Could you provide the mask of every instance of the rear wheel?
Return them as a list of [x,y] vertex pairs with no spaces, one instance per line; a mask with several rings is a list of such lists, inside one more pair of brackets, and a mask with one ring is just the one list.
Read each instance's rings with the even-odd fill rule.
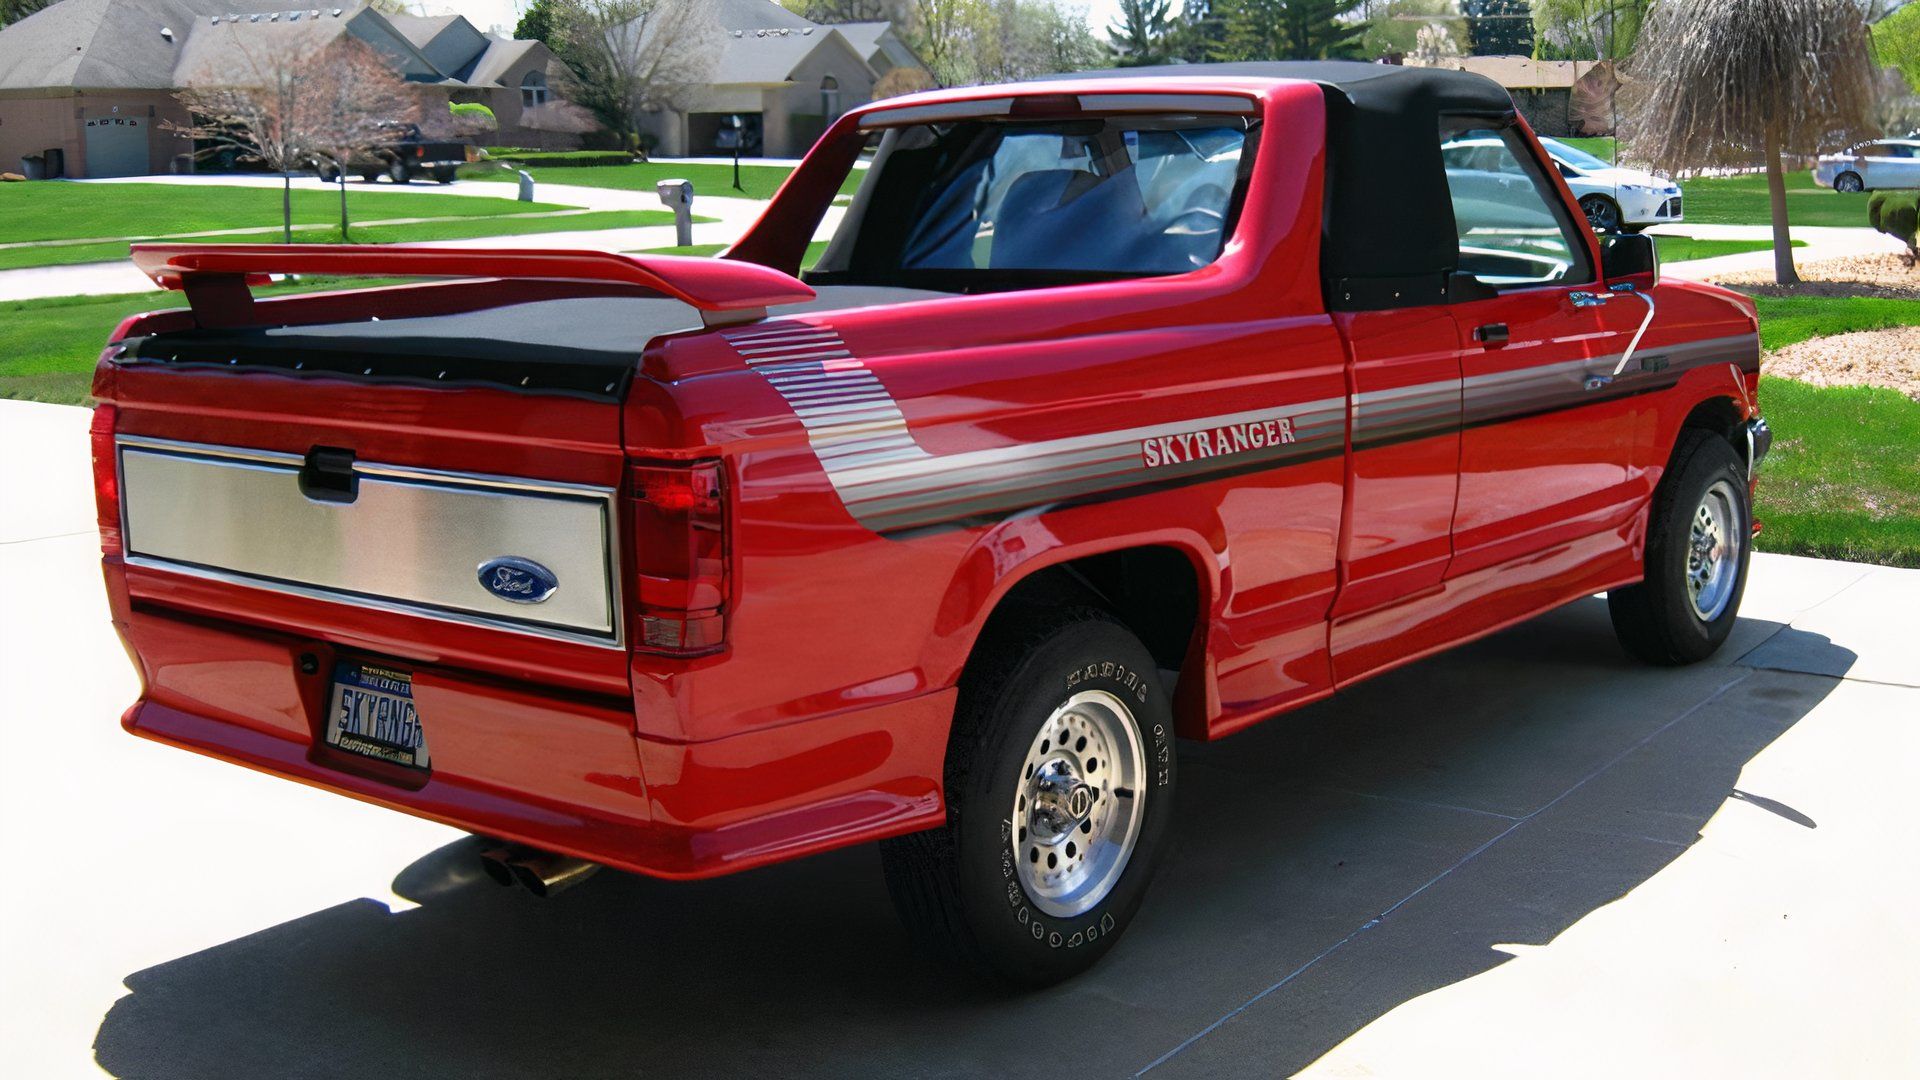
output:
[[1864,191],[1864,181],[1856,172],[1843,172],[1834,179],[1834,190],[1844,193],[1858,193]]
[[1685,431],[1673,463],[1656,492],[1649,523],[1644,582],[1608,593],[1609,610],[1618,639],[1629,652],[1650,663],[1669,665],[1691,664],[1714,653],[1730,634],[1743,595],[1750,555],[1751,515],[1748,485],[1739,456],[1724,439],[1709,431]]
[[394,184],[408,184],[411,178],[411,173],[404,161],[396,159],[388,164],[386,171],[388,177]]
[[434,169],[432,173],[433,179],[440,184],[450,184],[456,179],[458,170],[454,167],[440,167]]
[[886,842],[882,848],[889,889],[910,932],[930,951],[958,967],[1004,982],[1033,986],[1055,983],[1091,967],[1112,945],[1139,908],[1165,840],[1175,779],[1171,712],[1150,654],[1130,632],[1100,612],[1082,609],[1026,620],[1016,627],[995,627],[963,679],[946,769],[947,826]]

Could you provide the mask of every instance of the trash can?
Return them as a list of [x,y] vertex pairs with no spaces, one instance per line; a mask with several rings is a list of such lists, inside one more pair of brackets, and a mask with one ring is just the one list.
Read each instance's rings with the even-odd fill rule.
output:
[[20,159],[21,165],[21,173],[28,181],[45,179],[45,158],[40,155],[25,155]]

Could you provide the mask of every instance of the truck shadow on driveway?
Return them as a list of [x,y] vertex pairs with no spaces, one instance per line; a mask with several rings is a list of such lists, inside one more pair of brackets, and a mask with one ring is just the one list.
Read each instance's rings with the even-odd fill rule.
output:
[[1445,656],[1411,666],[1218,744],[1184,746],[1174,849],[1129,936],[1086,978],[1048,992],[1001,996],[960,984],[913,954],[892,913],[872,845],[710,882],[668,883],[609,873],[551,901],[497,888],[479,875],[472,841],[449,844],[406,869],[394,887],[421,906],[392,914],[376,900],[356,900],[131,975],[96,1036],[96,1062],[119,1077],[393,1077],[803,1075],[1055,1076],[1066,1059],[1077,1075],[1282,1074],[1297,1070],[1396,1005],[1503,963],[1497,943],[1545,944],[1585,915],[1637,887],[1682,853],[1730,797],[1755,804],[1791,828],[1814,827],[1820,811],[1734,788],[1744,764],[1809,712],[1837,685],[1832,677],[1743,668],[1736,659],[1777,634],[1850,658],[1840,647],[1775,623],[1744,620],[1719,659],[1693,668],[1656,670],[1631,663],[1613,641],[1603,602],[1590,599]]

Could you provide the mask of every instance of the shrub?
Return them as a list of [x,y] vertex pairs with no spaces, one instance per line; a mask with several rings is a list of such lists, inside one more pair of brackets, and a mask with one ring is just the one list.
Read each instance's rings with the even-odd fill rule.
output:
[[463,127],[473,131],[491,131],[497,129],[497,122],[493,112],[486,104],[476,103],[450,103],[449,108],[452,115]]
[[1905,261],[1910,267],[1920,261],[1920,192],[1900,191],[1874,192],[1868,203],[1869,222],[1876,230],[1896,238],[1906,245]]

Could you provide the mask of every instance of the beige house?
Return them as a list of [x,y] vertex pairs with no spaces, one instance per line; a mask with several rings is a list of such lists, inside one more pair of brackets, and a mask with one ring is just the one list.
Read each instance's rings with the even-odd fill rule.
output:
[[737,130],[743,156],[802,157],[831,121],[849,109],[868,102],[880,76],[898,66],[921,65],[888,23],[816,24],[769,0],[707,0],[710,10],[708,51],[713,59],[704,78],[684,93],[678,108],[663,109],[648,118],[644,126],[658,141],[654,152],[663,156],[727,155]]
[[1606,133],[1611,131],[1610,108],[1612,89],[1617,84],[1611,62],[1580,60],[1541,60],[1519,55],[1449,57],[1432,66],[1473,72],[1492,79],[1511,93],[1519,110],[1540,136],[1569,136]]
[[211,81],[240,65],[246,52],[292,42],[318,47],[344,35],[364,41],[386,56],[407,80],[446,94],[452,101],[477,101],[491,107],[501,128],[489,141],[526,145],[565,145],[576,140],[538,130],[539,111],[564,71],[542,42],[506,40],[482,33],[459,15],[434,18],[382,14],[361,0],[342,6],[289,9],[283,0],[64,0],[0,30],[0,170],[19,170],[32,157],[46,176],[105,177],[163,173],[180,167],[193,148],[168,128],[189,122],[175,95],[182,86]]

